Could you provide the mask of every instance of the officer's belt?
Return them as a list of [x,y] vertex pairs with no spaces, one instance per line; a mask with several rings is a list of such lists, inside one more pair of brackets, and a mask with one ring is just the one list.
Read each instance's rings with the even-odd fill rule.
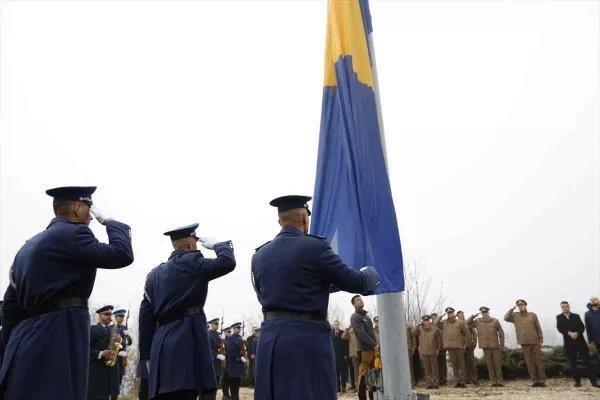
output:
[[83,307],[87,309],[88,305],[88,300],[83,298],[77,297],[63,299],[50,301],[42,304],[31,307],[27,307],[22,309],[25,318],[31,318],[35,317],[52,312],[68,308],[77,307]]
[[326,321],[327,319],[326,313],[320,312],[301,312],[289,311],[277,310],[275,311],[270,311],[263,313],[264,321],[274,320],[295,319],[305,320]]
[[205,315],[203,307],[192,307],[183,310],[182,312],[172,313],[165,317],[161,318],[158,322],[158,326],[165,325],[181,319],[188,316],[196,315],[200,314]]

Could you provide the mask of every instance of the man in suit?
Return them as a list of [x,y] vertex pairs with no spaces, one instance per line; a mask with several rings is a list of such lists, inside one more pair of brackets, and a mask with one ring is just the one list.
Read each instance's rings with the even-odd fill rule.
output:
[[285,196],[273,200],[270,204],[277,208],[281,230],[273,240],[259,247],[252,258],[251,269],[254,288],[264,315],[257,352],[255,399],[317,400],[336,400],[335,357],[327,314],[330,292],[338,289],[355,293],[369,292],[379,284],[379,278],[374,268],[367,266],[359,270],[346,265],[332,249],[326,238],[308,234],[310,211],[308,207],[309,196]]
[[[207,399],[216,400],[217,382],[210,350],[210,345],[204,308],[210,282],[232,272],[236,265],[233,248],[231,241],[220,242],[211,238],[200,238],[196,236],[196,228],[200,225],[196,223],[163,233],[169,236],[174,250],[167,261],[154,268],[146,277],[143,299],[140,308],[139,327],[140,361],[148,363],[149,377],[149,397],[153,399],[170,400],[181,400],[196,399],[200,390]],[[217,258],[207,258],[196,248],[199,241],[203,247],[215,251]]]
[[570,306],[567,301],[561,302],[562,313],[557,316],[557,329],[563,335],[564,345],[564,350],[570,364],[573,377],[575,381],[575,387],[581,387],[581,372],[577,365],[577,355],[579,354],[583,360],[586,369],[592,386],[600,388],[595,374],[590,367],[590,355],[585,341],[583,335],[585,328],[583,323],[579,315],[570,312]]
[[339,321],[334,321],[332,329],[332,339],[334,347],[336,366],[337,392],[346,392],[346,385],[348,378],[348,365],[347,361],[349,351],[348,340],[343,340],[342,336],[344,331],[340,329],[340,325]]
[[115,400],[118,398],[120,390],[120,381],[122,365],[116,358],[114,366],[105,365],[107,361],[111,360],[114,356],[113,352],[109,347],[111,339],[122,346],[124,345],[124,341],[118,330],[113,334],[114,325],[111,324],[111,318],[113,309],[113,305],[106,305],[96,311],[99,320],[97,324],[90,327],[90,362],[89,369],[88,400],[103,400],[108,399]]
[[[54,217],[45,230],[25,242],[16,255],[10,271],[2,309],[2,367],[0,371],[0,398],[11,399],[43,400],[53,395],[58,395],[64,400],[81,400],[86,398],[90,360],[90,316],[88,308],[88,299],[93,290],[97,269],[118,269],[131,265],[134,259],[130,226],[109,218],[97,209],[91,198],[97,187],[76,187],[56,188],[45,191],[53,200]],[[89,226],[93,217],[106,228],[109,244],[99,243]],[[23,384],[37,377],[35,384]]]

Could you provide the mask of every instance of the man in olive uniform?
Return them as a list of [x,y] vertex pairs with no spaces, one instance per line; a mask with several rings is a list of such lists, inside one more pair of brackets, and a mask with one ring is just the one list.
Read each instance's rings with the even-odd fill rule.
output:
[[[465,374],[467,383],[479,384],[478,380],[477,361],[474,352],[477,345],[477,332],[475,328],[467,325],[468,332],[467,339],[467,346],[465,352],[465,362],[466,370]],[[459,311],[457,314],[458,319],[465,322],[465,317],[463,311]]]
[[[532,387],[546,387],[545,381],[546,379],[544,365],[542,359],[541,348],[543,344],[543,333],[537,315],[527,310],[527,302],[522,299],[516,300],[516,306],[508,310],[504,317],[505,321],[514,324],[518,343],[522,348],[523,353],[532,382]],[[518,307],[520,312],[516,313],[514,311]]]
[[469,327],[476,328],[479,341],[479,347],[483,350],[489,374],[490,381],[492,387],[503,387],[503,377],[501,365],[501,350],[504,346],[504,331],[498,320],[490,316],[488,307],[482,306],[479,310],[482,315],[481,319],[475,319],[479,314],[472,315],[466,322]]
[[[412,343],[419,343],[418,349],[424,366],[425,376],[425,380],[428,384],[427,389],[438,389],[438,356],[442,347],[442,340],[441,331],[431,324],[430,316],[424,315],[420,323],[413,328],[411,335],[412,339]],[[415,349],[414,347],[408,350],[414,353]]]
[[[447,383],[447,350],[443,347],[443,343],[438,356],[438,382],[440,386],[445,386]],[[431,313],[430,316],[432,325],[435,325],[440,318],[437,313]]]
[[447,307],[445,311],[449,318],[442,321],[443,316],[437,320],[435,326],[442,331],[443,347],[449,351],[451,362],[455,377],[455,388],[466,388],[465,379],[465,350],[467,345],[469,332],[467,327],[464,322],[456,318],[455,311],[452,307]]

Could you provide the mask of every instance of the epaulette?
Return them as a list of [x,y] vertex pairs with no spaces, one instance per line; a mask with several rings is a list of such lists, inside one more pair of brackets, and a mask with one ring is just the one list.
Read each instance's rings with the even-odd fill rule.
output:
[[307,234],[306,236],[314,237],[322,240],[327,240],[327,238],[322,236],[311,234]]
[[257,248],[255,249],[255,253],[256,252],[260,249],[272,241],[269,241],[263,244]]

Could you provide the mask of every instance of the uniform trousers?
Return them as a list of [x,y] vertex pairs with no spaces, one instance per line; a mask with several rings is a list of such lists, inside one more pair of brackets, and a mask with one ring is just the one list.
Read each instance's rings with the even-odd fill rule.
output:
[[240,387],[241,377],[236,377],[238,378],[230,378],[230,380],[231,400],[239,400],[239,393]]
[[157,400],[196,400],[198,396],[198,390],[179,390],[177,391],[171,392],[157,395],[154,399]]
[[140,378],[140,383],[139,388],[138,399],[141,400],[148,400],[149,398],[149,382],[148,378]]
[[357,354],[357,356],[355,357],[351,357],[351,361],[352,367],[351,371],[353,371],[354,378],[355,382],[355,386],[352,387],[356,388],[360,383],[360,379],[359,375],[360,367],[360,362]]
[[414,365],[413,354],[411,350],[409,350],[408,353],[409,365],[411,381],[411,385],[414,386],[415,384]]
[[529,374],[531,378],[534,383],[545,383],[546,378],[545,373],[544,365],[543,364],[540,345],[522,345],[522,351],[525,359]]
[[577,362],[577,355],[579,354],[583,361],[586,370],[586,374],[589,378],[592,383],[598,381],[592,365],[589,364],[591,360],[588,348],[586,343],[582,338],[569,346],[570,347],[565,348],[567,357],[571,368],[571,372],[572,376],[576,382],[581,383],[581,371],[578,367]]
[[224,398],[230,398],[230,381],[229,374],[224,372],[223,371],[223,376],[221,377],[222,381],[222,390]]
[[503,377],[501,365],[501,348],[485,348],[483,350],[489,374],[489,379],[492,384],[503,384]]
[[[358,358],[360,363],[359,368],[359,377],[358,400],[366,400],[367,387],[366,382],[366,378],[370,369],[373,368],[373,363],[375,359],[375,350],[367,350],[363,351],[358,351]],[[369,387],[369,399],[372,400],[374,399],[374,395],[373,391]]]
[[337,391],[340,392],[340,390],[345,392],[346,388],[346,384],[348,380],[348,363],[346,359],[342,357],[336,357],[336,373],[337,387]]
[[467,348],[465,351],[465,358],[466,374],[465,372],[467,382],[471,382],[475,384],[479,383],[478,382],[477,360],[474,353],[475,348]]
[[447,355],[446,349],[442,349],[439,353],[438,358],[438,370],[439,368],[438,380],[440,385],[446,385],[447,381]]
[[461,348],[457,349],[448,349],[453,370],[455,378],[455,384],[461,384],[461,385],[465,383],[465,350]]
[[255,359],[250,358],[248,362],[249,367],[248,370],[248,376],[250,384],[251,385],[249,386],[253,388],[255,385],[255,380],[254,369]]
[[425,376],[425,380],[429,386],[434,386],[432,387],[438,386],[438,376],[439,372],[438,367],[438,356],[434,355],[421,355],[421,360],[424,367]]
[[[356,378],[354,364],[354,360],[357,358],[348,357],[346,361],[349,371],[349,377],[348,381],[350,382],[352,390],[356,388]],[[357,370],[358,372],[358,367]]]

